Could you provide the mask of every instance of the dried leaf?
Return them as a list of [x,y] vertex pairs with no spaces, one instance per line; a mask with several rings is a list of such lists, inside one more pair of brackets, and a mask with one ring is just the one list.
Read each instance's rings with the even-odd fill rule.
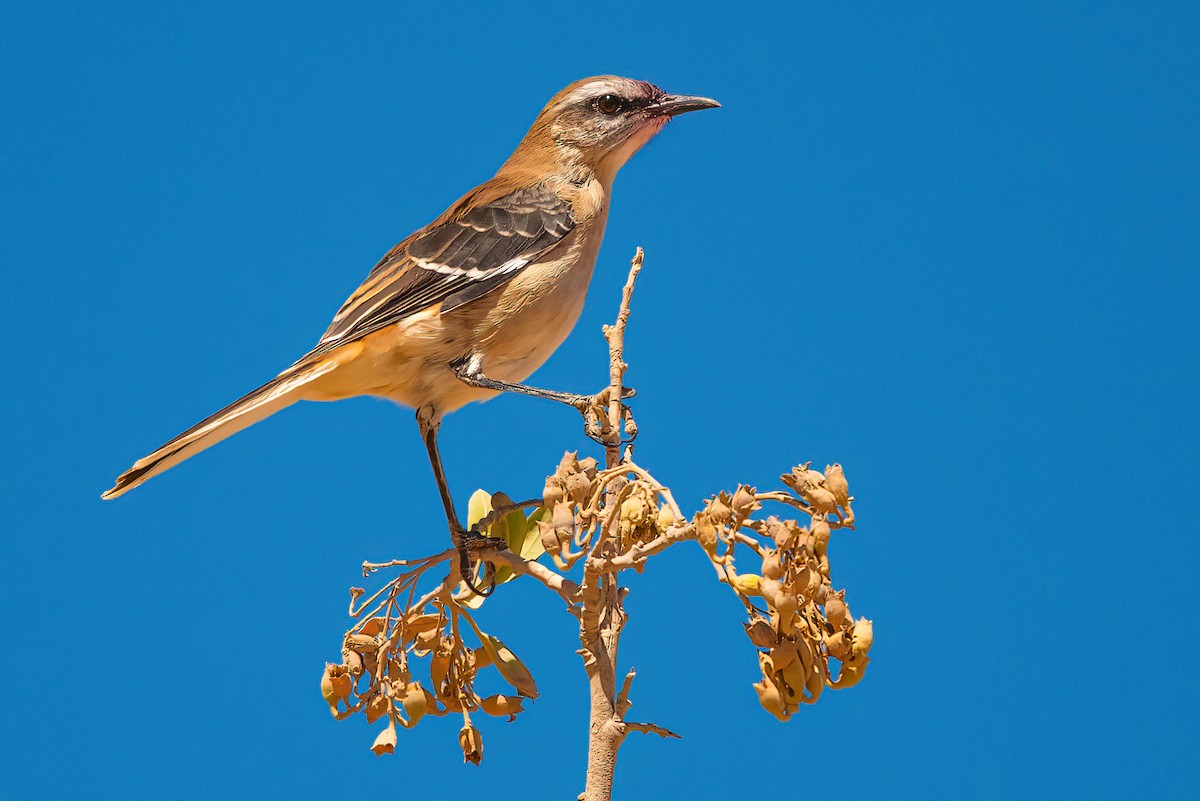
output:
[[508,683],[514,687],[519,694],[532,698],[537,698],[538,694],[535,682],[529,670],[503,642],[493,636],[484,634],[484,646],[491,656],[495,666]]
[[474,631],[487,655],[505,680],[516,689],[519,694],[532,698],[538,697],[535,681],[527,668],[505,644],[497,638],[481,631],[470,617],[464,616]]

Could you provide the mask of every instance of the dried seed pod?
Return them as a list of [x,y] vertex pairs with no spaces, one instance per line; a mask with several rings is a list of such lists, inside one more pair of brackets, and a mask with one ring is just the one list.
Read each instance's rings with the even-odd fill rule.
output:
[[848,608],[843,599],[841,593],[827,596],[824,606],[825,617],[832,626],[836,629],[840,629],[846,626],[850,621],[850,617]]
[[427,710],[427,696],[419,681],[407,685],[406,691],[402,699],[402,704],[411,725],[415,725]]
[[791,535],[787,525],[776,516],[772,515],[765,520],[764,525],[766,534],[773,540],[781,551],[790,547],[787,541]]
[[731,503],[731,507],[734,513],[740,517],[745,517],[751,514],[756,506],[755,494],[756,488],[740,485],[733,497]]
[[790,715],[785,708],[782,696],[773,682],[765,677],[762,681],[755,683],[753,687],[757,693],[760,704],[765,709],[780,720],[786,721]]
[[577,452],[566,451],[554,473],[557,477],[564,478],[573,473],[578,472],[579,464],[577,457]]
[[364,664],[362,656],[357,651],[347,650],[343,652],[343,661],[348,673],[352,676],[356,678],[362,675],[364,670]]
[[823,516],[818,517],[814,517],[809,530],[814,542],[813,547],[813,552],[819,555],[825,554],[827,549],[831,533],[829,524]]
[[525,698],[521,696],[510,696],[497,694],[484,698],[480,703],[480,707],[486,714],[494,716],[509,716],[510,723],[523,709],[522,705]]
[[396,733],[394,721],[389,721],[388,725],[376,738],[371,748],[377,757],[387,753],[394,753],[396,742]]
[[784,570],[777,552],[772,551],[767,554],[762,563],[762,576],[772,579],[780,579],[784,574]]
[[850,653],[850,641],[843,630],[839,630],[825,640],[827,650],[832,657],[843,661]]
[[819,486],[809,486],[807,489],[801,492],[802,496],[811,503],[814,509],[824,514],[836,514],[837,508],[837,502],[833,494],[828,490]]
[[827,465],[825,478],[827,487],[840,505],[845,505],[850,500],[848,484],[843,471],[842,466],[838,463],[831,465]]
[[751,596],[762,596],[763,592],[761,587],[762,583],[762,577],[756,574],[738,574],[732,580],[732,585],[736,590],[744,595]]
[[468,723],[459,731],[459,743],[464,756],[464,761],[477,765],[482,761],[483,747],[481,734],[474,726]]
[[675,526],[678,522],[675,514],[669,506],[665,504],[660,507],[657,517],[656,524],[656,529],[661,533],[666,533],[670,527]]
[[451,662],[451,656],[449,650],[439,649],[433,653],[430,663],[430,673],[432,690],[438,698],[446,699],[449,694],[446,680],[448,675]]
[[544,486],[543,495],[543,503],[546,508],[552,508],[558,503],[565,499],[566,495],[566,490],[560,480],[553,476],[547,478]]
[[345,666],[327,663],[321,681],[321,689],[322,695],[329,704],[333,706],[349,697],[353,689],[354,683]]
[[592,457],[587,457],[577,461],[577,465],[578,471],[584,474],[590,481],[595,479],[597,470],[598,463],[596,459]]
[[853,630],[852,653],[854,657],[865,657],[873,643],[873,621],[864,618],[856,621]]
[[797,596],[780,586],[775,595],[774,606],[779,613],[782,621],[787,621],[793,617],[798,608],[799,604]]
[[758,620],[751,623],[747,623],[743,624],[745,628],[747,635],[754,645],[761,648],[772,648],[778,644],[779,640],[776,634],[769,624],[762,620]]
[[701,546],[711,557],[715,555],[718,540],[716,530],[712,521],[708,515],[704,513],[697,513],[694,518],[694,523],[697,540]]
[[731,500],[727,493],[721,492],[710,501],[706,510],[709,516],[716,525],[725,525],[732,521],[732,510],[729,504]]
[[649,517],[649,507],[645,499],[641,496],[637,494],[633,494],[622,502],[619,512],[619,519],[635,526],[640,525],[647,521]]
[[574,529],[574,516],[570,507],[567,503],[559,503],[552,509],[551,522],[556,532],[560,535],[560,539],[564,536],[568,538],[573,535]]
[[798,660],[798,656],[795,644],[787,640],[782,640],[773,648],[770,653],[775,669],[782,672],[794,662]]
[[344,646],[347,649],[362,652],[374,652],[378,650],[380,643],[375,637],[362,634],[350,634],[345,637]]
[[586,475],[580,472],[576,472],[568,476],[564,481],[566,492],[573,502],[577,504],[584,504],[589,498],[591,494],[592,488],[591,482]]

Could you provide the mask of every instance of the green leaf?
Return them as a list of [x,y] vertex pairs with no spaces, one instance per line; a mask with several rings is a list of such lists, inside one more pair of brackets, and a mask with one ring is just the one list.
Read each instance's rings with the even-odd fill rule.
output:
[[477,489],[472,495],[469,501],[468,510],[468,527],[473,526],[481,520],[492,511],[492,496],[483,489]]
[[[504,540],[511,552],[527,560],[538,560],[545,552],[536,523],[546,515],[544,507],[539,507],[526,517],[522,509],[514,509],[488,527],[486,535]],[[484,489],[477,489],[470,498],[468,508],[468,526],[474,526],[496,508],[501,508],[512,503],[511,499],[503,493],[488,494]],[[455,596],[456,601],[475,610],[482,605],[484,598],[466,589],[465,585],[460,585],[460,590]],[[516,576],[510,568],[502,565],[497,567],[495,581],[497,585],[513,580]]]

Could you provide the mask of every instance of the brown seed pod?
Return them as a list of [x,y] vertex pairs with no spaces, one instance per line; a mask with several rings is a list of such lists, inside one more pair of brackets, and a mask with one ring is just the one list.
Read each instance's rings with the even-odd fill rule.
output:
[[849,501],[849,488],[841,465],[837,463],[826,466],[826,486],[833,494],[839,504],[844,505]]
[[480,703],[480,707],[486,714],[494,716],[509,716],[510,721],[514,719],[516,715],[523,711],[522,705],[525,698],[521,696],[510,696],[497,694],[484,698]]
[[850,654],[850,641],[843,630],[838,630],[826,640],[826,647],[830,655],[836,659],[843,660]]
[[825,616],[829,623],[836,629],[840,629],[846,626],[850,621],[850,617],[848,608],[840,594],[835,594],[827,597],[824,607]]
[[715,527],[710,517],[706,514],[702,512],[696,514],[694,518],[694,524],[697,540],[704,550],[711,556],[715,555],[717,543],[717,535]]
[[709,516],[716,525],[725,525],[732,521],[732,510],[729,504],[731,500],[727,493],[721,492],[710,501],[706,510]]
[[411,725],[415,725],[427,710],[427,699],[426,694],[419,682],[410,683],[402,700],[403,707]]
[[837,503],[833,494],[828,490],[819,486],[810,486],[805,490],[801,492],[802,496],[811,503],[814,509],[823,514],[835,514],[837,510]]
[[856,621],[853,630],[852,652],[853,656],[865,658],[873,643],[873,621],[864,618]]
[[545,507],[550,508],[566,498],[566,491],[561,481],[554,477],[549,477],[546,481],[543,492],[543,503]]
[[555,471],[555,475],[564,479],[569,475],[578,471],[579,463],[576,452],[569,451],[565,453]]
[[472,724],[465,724],[459,733],[459,741],[464,757],[464,761],[477,765],[481,762],[483,754],[483,747],[481,734]]
[[579,459],[577,462],[578,471],[583,473],[590,481],[595,479],[597,470],[598,463],[596,459],[592,457],[586,457],[583,459]]
[[778,580],[784,575],[784,570],[777,552],[772,551],[767,554],[762,563],[762,575],[765,577]]
[[321,692],[326,701],[332,706],[349,697],[353,689],[354,683],[345,666],[327,663],[321,681]]
[[390,721],[388,725],[376,738],[371,748],[377,757],[387,753],[394,753],[397,738],[394,722]]
[[821,555],[825,554],[827,549],[831,533],[829,524],[825,518],[822,516],[813,519],[809,530],[814,542],[813,547],[814,553]]
[[743,624],[747,635],[754,645],[761,648],[773,648],[779,641],[777,635],[768,623],[762,620],[758,620],[751,623],[747,623]]
[[733,512],[740,517],[745,517],[752,513],[756,505],[755,495],[756,489],[752,487],[748,487],[744,485],[740,485],[732,498],[731,505]]
[[578,504],[584,504],[589,498],[591,494],[592,488],[591,482],[586,475],[580,472],[576,472],[568,476],[564,482],[566,491],[572,501]]
[[763,680],[752,685],[758,696],[760,704],[765,709],[780,720],[787,720],[791,714],[786,710],[782,696],[779,690],[771,680],[764,678]]
[[347,650],[343,652],[343,661],[348,673],[353,677],[357,677],[361,676],[364,670],[364,664],[362,656],[357,651]]

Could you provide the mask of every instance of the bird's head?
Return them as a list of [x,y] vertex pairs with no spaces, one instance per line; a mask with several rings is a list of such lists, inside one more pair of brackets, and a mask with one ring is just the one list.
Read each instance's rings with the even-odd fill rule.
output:
[[661,130],[671,118],[690,111],[720,107],[717,101],[702,97],[669,94],[650,83],[614,76],[598,76],[574,82],[555,95],[543,109],[511,161],[541,160],[551,158],[562,167],[587,167],[603,179],[610,180],[625,162],[642,146]]

